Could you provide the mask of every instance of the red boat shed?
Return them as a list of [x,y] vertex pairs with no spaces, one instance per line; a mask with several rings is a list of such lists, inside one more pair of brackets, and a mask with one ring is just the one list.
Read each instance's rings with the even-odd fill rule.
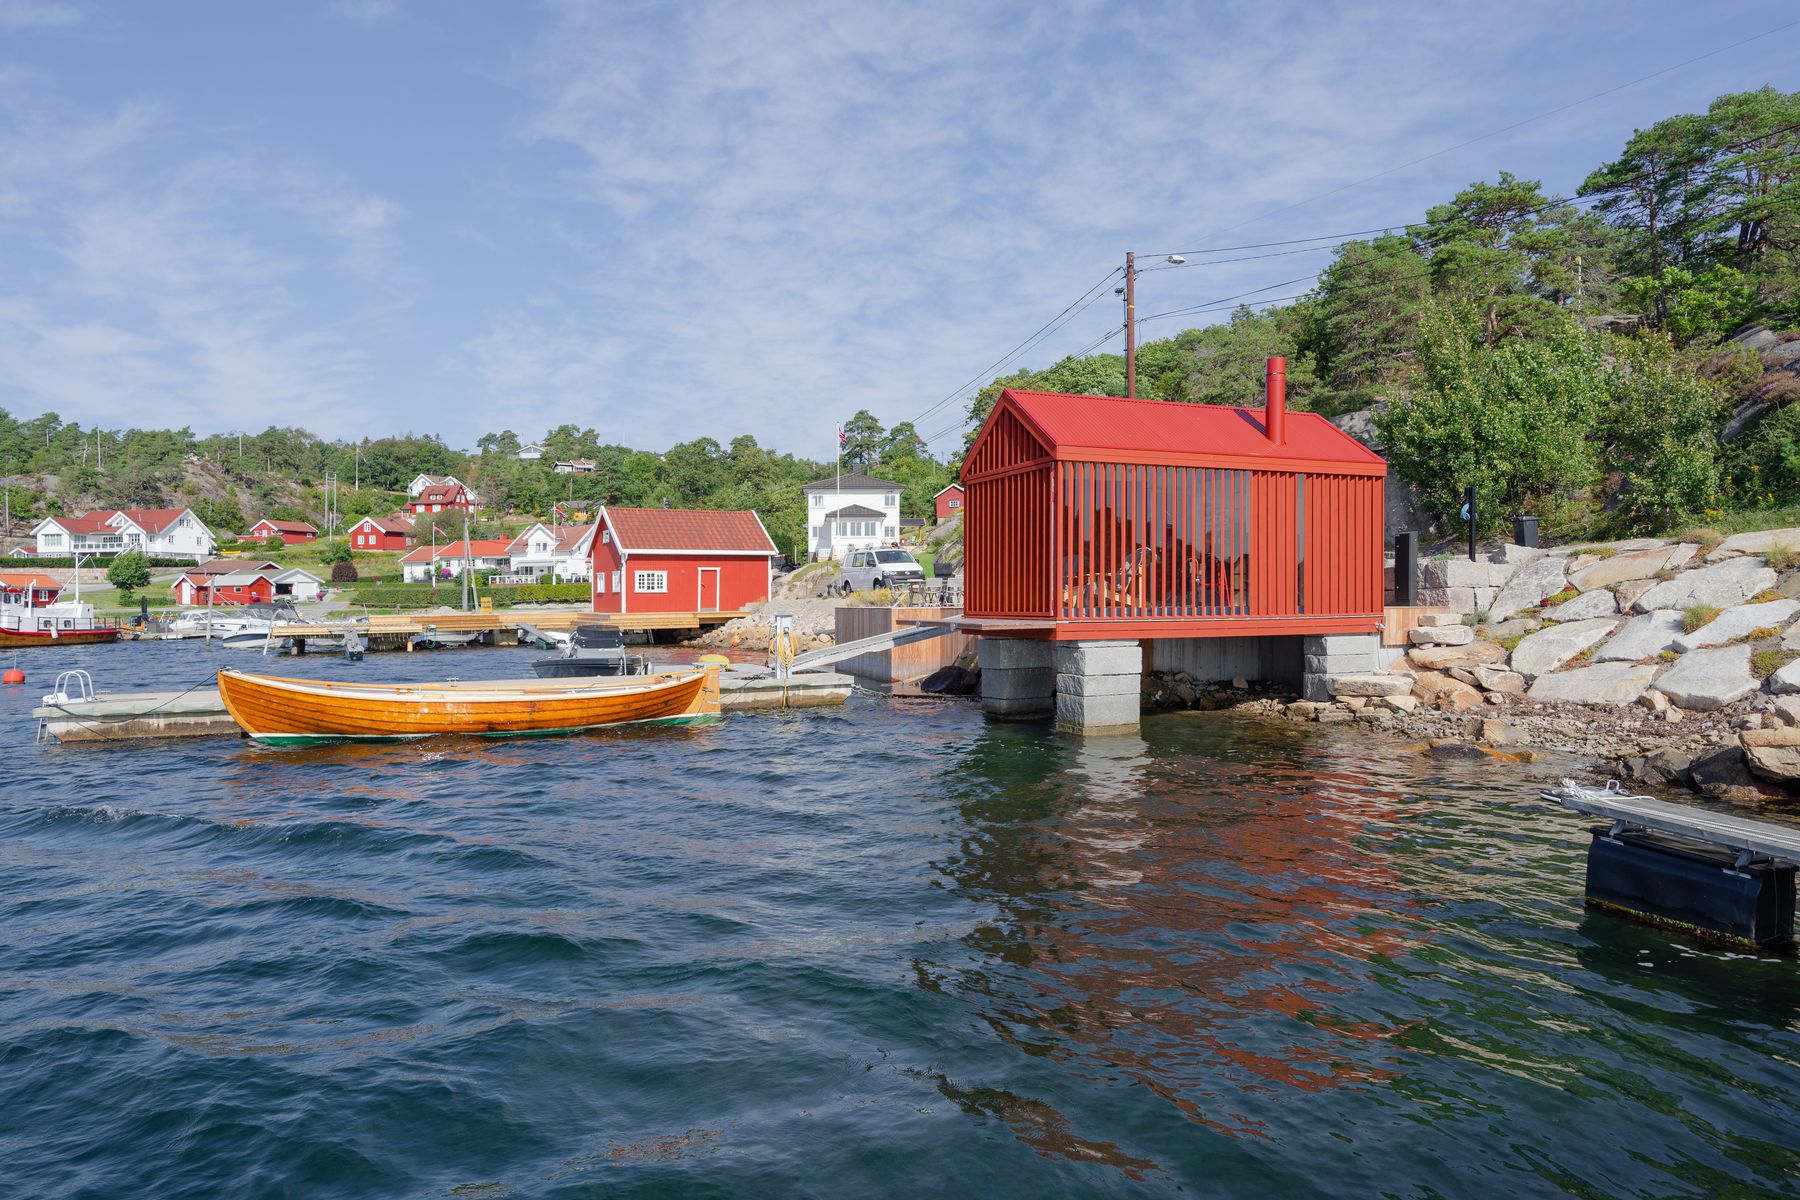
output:
[[1270,359],[1266,408],[1256,409],[1011,390],[1003,391],[966,457],[961,477],[967,493],[964,629],[985,635],[1077,640],[1368,633],[1379,629],[1383,614],[1385,461],[1318,414],[1285,411],[1285,360]]
[[709,511],[605,506],[599,512],[600,531],[593,543],[593,611],[602,613],[735,612],[752,603],[770,599],[771,562],[779,553],[754,511]]
[[320,535],[315,527],[305,522],[273,520],[265,518],[252,527],[242,540],[263,542],[277,536],[281,537],[286,545],[292,545],[315,541]]

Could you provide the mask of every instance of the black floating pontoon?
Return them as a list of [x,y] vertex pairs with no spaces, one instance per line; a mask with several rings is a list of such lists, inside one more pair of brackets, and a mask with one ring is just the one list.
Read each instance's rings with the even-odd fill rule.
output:
[[1587,897],[1591,904],[1768,950],[1794,941],[1796,864],[1800,864],[1800,830],[1623,792],[1615,782],[1604,788],[1585,787],[1566,778],[1562,787],[1544,791],[1541,797],[1611,822],[1592,828],[1587,864]]

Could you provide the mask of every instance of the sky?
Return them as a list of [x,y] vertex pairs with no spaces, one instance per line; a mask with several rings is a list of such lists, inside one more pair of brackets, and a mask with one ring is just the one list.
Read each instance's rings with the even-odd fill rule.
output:
[[[0,0],[0,406],[21,419],[48,411],[89,426],[190,427],[201,434],[294,425],[332,439],[433,432],[460,448],[505,428],[528,441],[565,422],[642,449],[746,433],[779,450],[830,459],[838,423],[865,407],[887,424],[914,419],[940,453],[955,445],[964,385],[986,383],[991,366],[1119,265],[1128,249],[1151,255],[1396,226],[1502,168],[1568,194],[1637,129],[1736,89],[1800,89],[1800,11],[1791,0],[1692,2],[1185,3],[604,3],[449,0],[287,0],[280,4]],[[1204,254],[1139,278],[1140,313],[1196,305],[1316,272],[1329,252],[1263,258]],[[1116,329],[1121,313],[1109,288],[1007,367],[1043,367]],[[1147,323],[1146,339],[1226,314]]]

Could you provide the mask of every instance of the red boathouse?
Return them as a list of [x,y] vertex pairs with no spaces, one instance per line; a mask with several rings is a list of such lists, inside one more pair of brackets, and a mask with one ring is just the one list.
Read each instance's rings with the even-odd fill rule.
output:
[[1369,633],[1378,629],[1383,615],[1385,461],[1318,414],[1285,411],[1285,360],[1270,359],[1264,410],[1008,390],[1001,395],[965,459],[966,629],[983,634],[1073,640]]
[[769,600],[772,561],[778,552],[755,512],[746,511],[709,511],[606,506],[599,511],[600,534],[593,541],[593,611],[600,613],[671,613],[736,612],[750,603]]

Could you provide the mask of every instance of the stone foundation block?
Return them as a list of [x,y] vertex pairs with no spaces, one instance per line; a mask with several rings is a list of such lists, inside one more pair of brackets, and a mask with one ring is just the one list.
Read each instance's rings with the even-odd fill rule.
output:
[[1053,645],[1047,641],[1030,639],[983,636],[978,639],[978,660],[982,671],[1036,668],[1049,669],[1053,667]]
[[1304,654],[1303,668],[1306,673],[1337,674],[1370,673],[1382,668],[1376,649],[1365,652],[1332,654]]
[[1140,701],[1135,691],[1128,695],[1084,695],[1059,691],[1056,697],[1056,723],[1059,728],[1076,732],[1131,728],[1138,726],[1140,718]]
[[1056,689],[1056,675],[1047,668],[998,670],[984,668],[981,674],[982,696],[1009,699],[1029,697],[1049,697]]
[[1055,679],[1055,689],[1058,695],[1107,696],[1130,695],[1135,697],[1141,695],[1141,677],[1136,675],[1080,675],[1058,674]]
[[1349,652],[1364,652],[1373,653],[1379,645],[1379,635],[1374,633],[1363,634],[1309,635],[1305,638],[1304,652],[1310,654],[1334,655]]
[[1023,719],[1040,717],[1049,714],[1055,707],[1054,696],[1050,694],[1027,697],[1006,698],[990,696],[984,692],[982,699],[982,709],[987,715],[999,718],[1016,718]]
[[1058,675],[1139,675],[1143,668],[1143,650],[1138,641],[1072,641],[1054,643],[1054,666]]

